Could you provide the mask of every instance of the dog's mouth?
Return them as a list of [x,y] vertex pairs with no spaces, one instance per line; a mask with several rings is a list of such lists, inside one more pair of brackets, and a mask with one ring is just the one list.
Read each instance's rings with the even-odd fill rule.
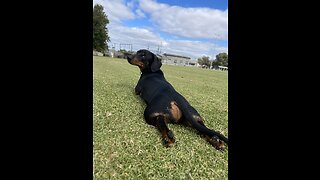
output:
[[130,64],[138,66],[141,70],[144,69],[144,65],[143,62],[142,62],[136,58],[134,58],[130,60],[129,61]]

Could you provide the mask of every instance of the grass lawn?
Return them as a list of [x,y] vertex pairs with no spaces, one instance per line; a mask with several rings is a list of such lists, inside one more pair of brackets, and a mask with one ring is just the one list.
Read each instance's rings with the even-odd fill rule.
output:
[[[93,77],[94,81],[93,88],[93,149],[94,171],[93,175],[95,180],[106,179],[219,179],[228,179],[228,150],[221,152],[216,150],[199,135],[193,129],[178,125],[168,125],[175,135],[176,141],[175,145],[170,148],[165,148],[162,144],[160,133],[152,126],[146,124],[143,117],[143,113],[146,106],[143,100],[138,96],[134,95],[134,88],[140,76],[139,68],[135,66],[130,65],[126,60],[103,57],[93,57]],[[166,78],[189,102],[202,116],[207,127],[218,131],[227,136],[228,132],[228,76],[227,72],[209,70],[192,67],[183,67],[179,66],[161,65]]]

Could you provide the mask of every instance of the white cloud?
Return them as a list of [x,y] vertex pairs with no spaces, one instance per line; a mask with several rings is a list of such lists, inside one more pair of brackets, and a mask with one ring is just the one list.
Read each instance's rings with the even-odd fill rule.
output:
[[159,3],[153,0],[140,0],[139,3],[141,9],[145,12],[151,14],[151,21],[155,23],[162,31],[182,37],[197,38],[221,39],[226,40],[228,37],[228,10],[222,11],[222,10],[206,8],[187,8],[176,6],[170,6],[166,4]]
[[139,0],[140,5],[143,10],[149,13],[152,13],[158,11],[162,9],[168,8],[169,6],[165,4],[154,2],[156,1],[150,0]]
[[[212,57],[220,52],[228,52],[228,48],[226,47],[216,45],[211,41],[216,38],[221,39],[227,39],[227,18],[228,10],[224,11],[217,10],[206,8],[186,8],[175,6],[171,6],[150,0],[132,0],[128,1],[120,0],[94,0],[94,4],[98,3],[104,6],[107,15],[111,23],[107,26],[111,42],[109,42],[109,47],[112,47],[116,42],[116,49],[119,49],[119,44],[132,44],[134,51],[148,48],[153,51],[157,51],[159,46],[161,53],[170,53],[180,55],[188,56],[195,59],[204,55]],[[130,20],[140,18],[147,18],[146,14],[150,15],[151,19],[150,19],[157,27],[128,27],[122,24],[123,20]],[[165,39],[153,30],[157,28],[157,32],[163,31],[177,37],[204,38],[210,41],[179,40],[171,39]],[[129,50],[128,45],[125,49]]]
[[196,59],[203,56],[209,56],[212,60],[212,57],[221,52],[228,52],[228,49],[224,47],[213,44],[215,43],[198,41],[184,40],[169,40],[168,43],[167,47],[164,47],[163,50],[164,52],[188,56],[192,58]]
[[139,9],[135,9],[137,10],[135,11],[137,15],[138,18],[143,18],[147,16]]
[[[195,41],[187,40],[168,40],[163,38],[159,35],[155,33],[150,30],[144,28],[126,27],[119,25],[113,24],[109,29],[109,33],[111,40],[108,47],[112,47],[116,42],[116,49],[119,49],[119,44],[132,44],[134,52],[140,49],[146,49],[148,48],[154,52],[156,52],[159,46],[161,53],[167,52],[165,53],[170,53],[180,55],[188,56],[194,59],[196,59],[205,55],[212,58],[212,57],[220,52],[228,52],[228,49],[224,47],[215,45],[214,43],[208,42]],[[129,51],[129,46],[121,46],[125,48]]]
[[132,1],[128,1],[126,4],[126,6],[130,8],[131,9],[133,9],[136,3],[136,0],[130,0]]
[[92,4],[100,4],[104,6],[104,10],[107,15],[108,15],[108,20],[109,18],[110,22],[119,22],[122,20],[128,20],[133,19],[135,18],[135,14],[132,11],[130,7],[130,3],[126,5],[124,0],[94,0],[94,3]]
[[125,27],[121,25],[117,25],[115,24],[109,27],[109,35],[111,39],[111,46],[113,42],[114,43],[120,44],[119,43],[133,44],[136,48],[135,47],[135,51],[137,47],[140,48],[145,48],[149,45],[150,46],[157,46],[161,44],[162,41],[165,45],[166,43],[164,39],[163,39],[158,35],[149,30],[144,28],[130,27]]

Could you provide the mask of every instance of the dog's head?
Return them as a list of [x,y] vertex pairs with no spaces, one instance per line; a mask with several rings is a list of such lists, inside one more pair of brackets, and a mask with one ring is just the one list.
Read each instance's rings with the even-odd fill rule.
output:
[[159,71],[162,64],[159,58],[157,58],[157,56],[151,52],[147,50],[142,49],[142,50],[137,51],[137,53],[131,56],[128,56],[127,59],[130,64],[135,65],[139,67],[142,73],[147,72],[154,72]]

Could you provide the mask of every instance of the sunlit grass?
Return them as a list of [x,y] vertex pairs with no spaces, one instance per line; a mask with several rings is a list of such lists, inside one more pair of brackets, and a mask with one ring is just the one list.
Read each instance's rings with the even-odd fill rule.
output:
[[[139,78],[140,74],[138,68],[127,63],[127,61],[122,59],[115,59],[104,57],[94,57],[93,64],[94,69],[93,74],[94,83],[93,86],[93,112],[94,127],[93,131],[94,135],[93,143],[94,155],[94,179],[200,179],[227,179],[228,169],[228,151],[222,152],[216,150],[192,129],[182,126],[169,124],[169,128],[175,133],[176,143],[172,148],[166,148],[162,145],[160,135],[154,127],[146,124],[143,118],[143,112],[146,105],[138,96],[134,95],[134,88]],[[179,92],[194,106],[204,119],[205,123],[208,127],[221,132],[226,135],[228,134],[228,76],[227,72],[209,70],[192,67],[186,67],[163,65],[162,68],[166,78],[175,88]]]

